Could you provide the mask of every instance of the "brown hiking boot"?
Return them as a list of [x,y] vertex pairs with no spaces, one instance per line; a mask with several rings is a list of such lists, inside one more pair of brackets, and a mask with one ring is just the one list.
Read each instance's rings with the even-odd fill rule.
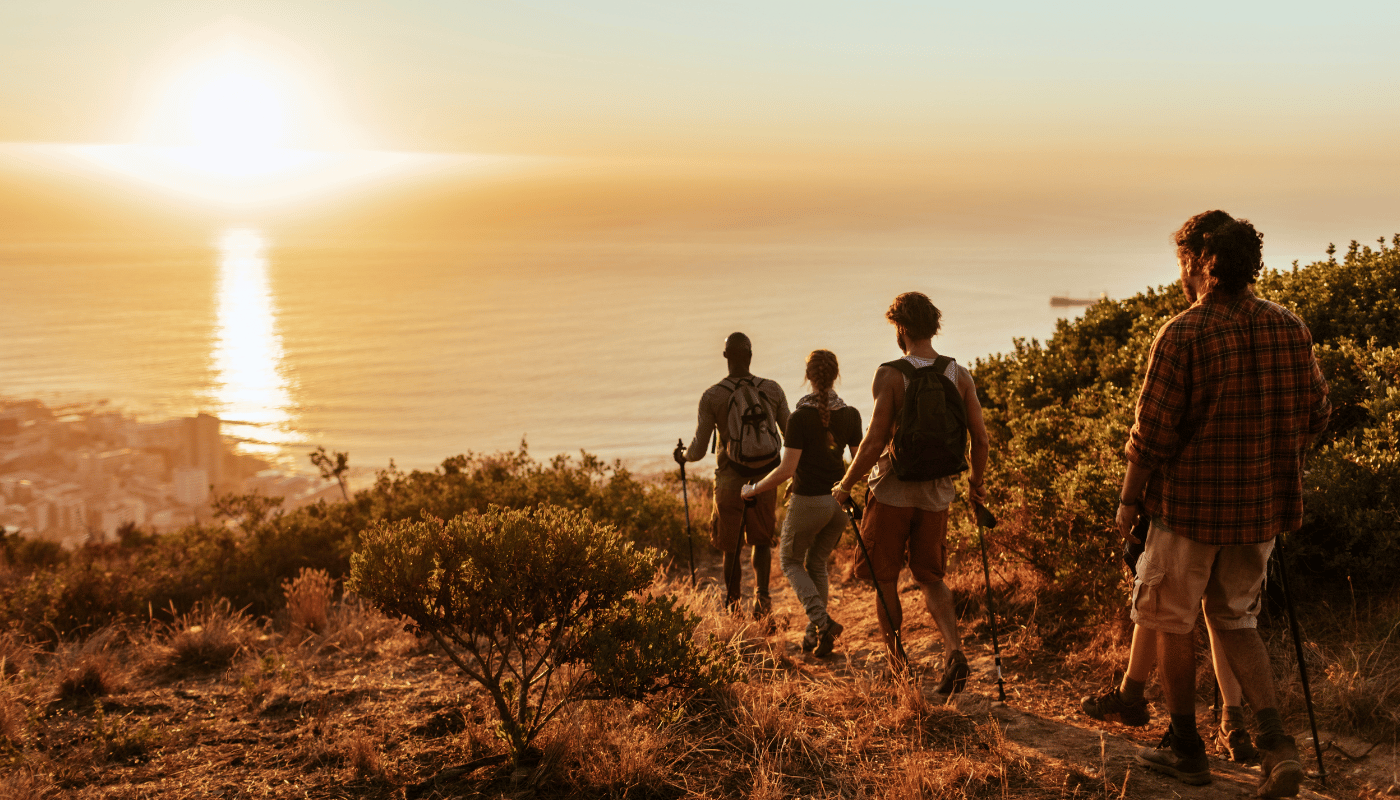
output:
[[940,682],[935,691],[940,694],[950,695],[964,690],[970,671],[965,655],[962,651],[958,650],[950,653]]
[[1158,748],[1141,748],[1136,756],[1137,763],[1173,777],[1190,785],[1205,785],[1211,782],[1208,758],[1205,751],[1204,743],[1197,738],[1191,743],[1185,743],[1169,726]]
[[1304,772],[1298,757],[1297,747],[1292,737],[1284,736],[1267,743],[1261,739],[1260,743],[1261,759],[1261,781],[1256,793],[1258,797],[1267,798],[1293,797],[1298,794]]
[[828,618],[828,622],[823,627],[820,634],[819,641],[815,649],[814,655],[818,657],[824,657],[833,651],[835,639],[843,632],[844,628],[840,623]]
[[1237,763],[1247,763],[1258,760],[1259,754],[1247,730],[1239,728],[1228,731],[1222,728],[1216,730],[1216,739],[1218,744],[1229,756],[1231,760]]
[[1137,703],[1131,703],[1123,698],[1118,688],[1116,687],[1101,695],[1086,697],[1081,700],[1081,709],[1087,715],[1096,720],[1114,722],[1131,726],[1144,726],[1150,723],[1150,713],[1145,699]]
[[753,616],[755,620],[761,620],[770,617],[772,612],[772,602],[768,593],[766,591],[756,594],[753,612]]

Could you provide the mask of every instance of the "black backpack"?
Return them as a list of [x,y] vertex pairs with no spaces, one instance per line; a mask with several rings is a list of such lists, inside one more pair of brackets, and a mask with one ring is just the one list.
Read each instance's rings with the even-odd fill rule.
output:
[[773,411],[774,401],[760,390],[754,378],[750,376],[737,379],[727,379],[722,383],[731,387],[725,422],[725,454],[731,465],[742,475],[760,475],[768,472],[768,467],[779,454],[782,447],[781,433]]
[[891,451],[895,473],[900,481],[925,481],[957,474],[967,469],[967,412],[957,385],[944,375],[952,359],[940,355],[932,365],[918,368],[903,358],[881,365],[894,368],[907,378],[908,382],[892,442]]

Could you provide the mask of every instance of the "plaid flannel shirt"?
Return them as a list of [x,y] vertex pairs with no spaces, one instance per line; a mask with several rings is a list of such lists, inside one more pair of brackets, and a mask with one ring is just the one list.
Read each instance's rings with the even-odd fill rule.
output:
[[1302,525],[1302,471],[1305,448],[1325,429],[1330,413],[1328,387],[1313,352],[1310,332],[1300,319],[1277,304],[1250,295],[1216,300],[1210,295],[1164,325],[1154,341],[1126,452],[1129,460],[1151,471],[1144,504],[1146,513],[1162,517],[1174,532],[1207,545],[1257,544]]

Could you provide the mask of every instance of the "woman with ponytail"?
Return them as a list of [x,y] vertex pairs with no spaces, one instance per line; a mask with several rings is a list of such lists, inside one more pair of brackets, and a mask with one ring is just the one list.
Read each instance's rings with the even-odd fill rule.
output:
[[829,596],[828,561],[846,526],[847,518],[830,491],[846,472],[842,450],[848,448],[853,457],[860,442],[862,428],[859,412],[842,401],[832,388],[840,374],[836,356],[829,350],[815,350],[807,358],[805,376],[813,391],[799,400],[785,432],[783,456],[779,465],[755,483],[744,487],[741,494],[746,498],[775,488],[787,479],[793,479],[779,547],[781,567],[810,619],[802,644],[803,651],[826,656],[844,627],[829,616],[827,605]]

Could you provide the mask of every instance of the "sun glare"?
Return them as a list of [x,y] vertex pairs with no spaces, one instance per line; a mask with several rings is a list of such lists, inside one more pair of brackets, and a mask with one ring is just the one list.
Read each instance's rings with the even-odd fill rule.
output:
[[284,80],[264,65],[252,61],[233,50],[194,73],[184,102],[188,136],[196,146],[234,150],[241,150],[284,146],[288,121],[288,104],[282,88]]
[[460,154],[427,154],[369,150],[359,146],[357,133],[341,113],[317,62],[290,42],[232,20],[192,38],[152,70],[150,84],[133,118],[135,142],[128,144],[0,144],[0,158],[9,155],[63,169],[83,166],[220,206],[242,208],[286,205],[364,185],[407,178],[473,173],[502,167],[513,160]]

